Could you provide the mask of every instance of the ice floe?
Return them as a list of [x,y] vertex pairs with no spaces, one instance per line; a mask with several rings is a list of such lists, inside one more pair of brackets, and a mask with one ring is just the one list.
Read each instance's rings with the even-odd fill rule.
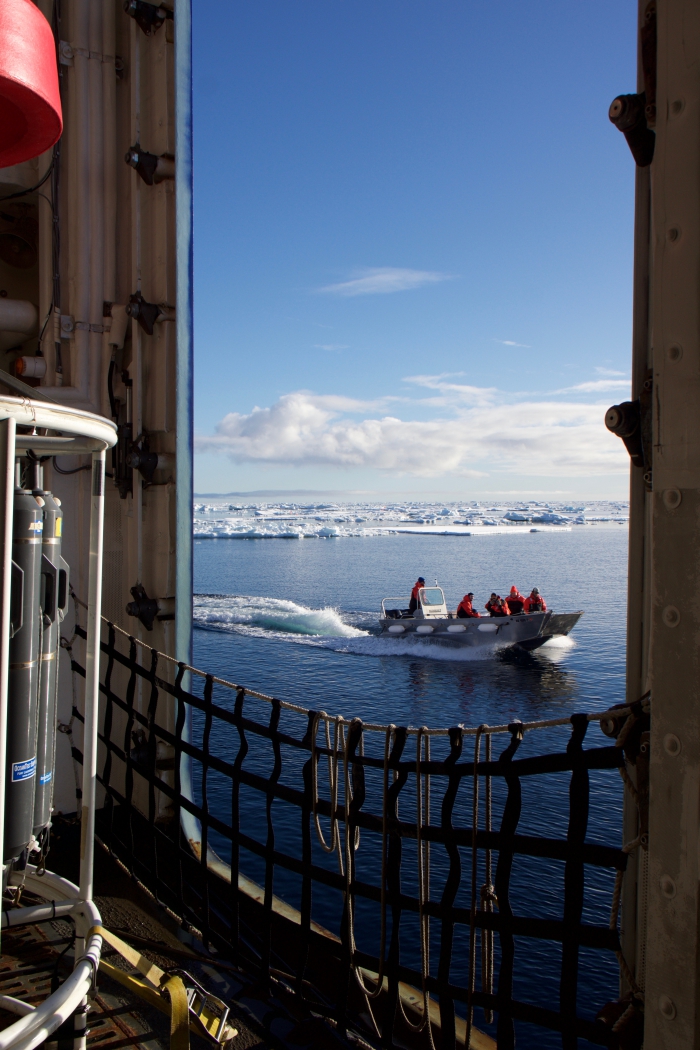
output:
[[274,502],[263,501],[234,503],[211,497],[209,503],[200,499],[193,505],[193,524],[195,539],[330,539],[374,537],[399,533],[415,535],[482,536],[505,534],[527,534],[550,531],[569,531],[574,527],[608,526],[622,525],[628,521],[628,505],[626,501],[599,501],[581,505],[539,501],[502,503],[483,506],[477,501],[450,504],[413,501],[379,502]]

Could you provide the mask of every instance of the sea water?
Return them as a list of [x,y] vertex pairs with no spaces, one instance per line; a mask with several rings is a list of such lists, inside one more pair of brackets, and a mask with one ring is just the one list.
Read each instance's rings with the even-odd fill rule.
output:
[[[527,522],[484,535],[384,532],[289,540],[209,538],[195,539],[194,660],[197,666],[248,687],[314,709],[375,722],[442,727],[566,717],[574,712],[602,710],[623,701],[627,548],[627,528],[612,520],[560,530],[531,532]],[[407,596],[418,575],[443,586],[450,609],[469,591],[475,592],[475,608],[482,608],[492,590],[504,595],[514,583],[524,594],[537,585],[553,611],[585,611],[570,638],[553,640],[533,653],[447,650],[426,642],[377,637],[381,598]],[[551,861],[515,858],[511,899],[516,914],[560,918],[563,899],[563,866]],[[515,997],[557,1011],[560,948],[552,942],[521,939],[516,948]],[[523,780],[523,812],[518,833],[565,838],[568,818],[568,775]],[[591,810],[587,840],[620,846],[621,780],[612,772],[591,774]],[[580,950],[579,1012],[590,1019],[606,1001],[617,997],[617,964],[611,953]],[[587,867],[585,921],[607,926],[612,888],[611,873]],[[519,1047],[560,1047],[560,1036],[517,1023]],[[569,731],[557,735],[527,734],[520,754],[564,749]],[[337,930],[338,901],[315,890],[313,918]],[[298,905],[298,882],[280,873],[274,891]],[[453,979],[465,982],[467,943],[456,939]],[[372,916],[358,907],[358,937],[373,937]],[[264,873],[259,859],[247,854],[241,868],[258,881]],[[299,853],[298,834],[290,829],[276,845]],[[595,722],[586,736],[586,747],[608,743]],[[432,849],[435,886],[440,886],[441,860],[437,848]],[[474,1023],[493,1032],[477,1009]],[[494,737],[495,756],[508,741]],[[462,857],[466,885],[470,859]],[[221,798],[222,816],[227,819],[227,798]],[[469,906],[464,894],[457,902]]]

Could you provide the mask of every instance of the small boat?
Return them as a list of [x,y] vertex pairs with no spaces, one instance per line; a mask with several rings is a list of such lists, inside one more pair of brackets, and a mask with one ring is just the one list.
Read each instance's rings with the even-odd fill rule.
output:
[[[414,637],[439,644],[461,647],[508,647],[517,646],[528,651],[538,648],[547,641],[558,636],[567,636],[584,612],[561,613],[547,612],[515,613],[505,616],[483,616],[479,618],[458,618],[448,611],[442,588],[438,584],[418,590],[418,608],[413,612],[409,611],[407,598],[383,598],[380,620],[381,637],[404,638]],[[402,603],[398,607],[393,603]]]

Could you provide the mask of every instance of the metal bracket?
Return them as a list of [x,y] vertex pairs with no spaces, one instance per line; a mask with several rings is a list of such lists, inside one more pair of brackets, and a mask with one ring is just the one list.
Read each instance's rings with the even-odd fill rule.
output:
[[161,6],[142,0],[124,0],[124,9],[127,14],[132,17],[147,36],[153,35],[164,23],[168,19],[174,19],[173,11]]
[[150,445],[148,435],[143,435],[140,440],[140,445],[138,441],[132,442],[131,447],[126,457],[126,464],[133,470],[137,470],[141,475],[146,486],[152,484],[153,480],[153,475],[158,465],[158,454],[150,451]]
[[150,303],[145,300],[140,292],[136,292],[130,296],[130,300],[126,307],[126,312],[132,319],[136,320],[142,329],[149,335],[153,335],[153,327],[161,313],[161,307],[156,304]]
[[156,155],[142,149],[138,142],[125,153],[125,162],[137,172],[146,185],[152,186],[168,179],[174,179],[175,174],[174,157],[170,154]]
[[651,371],[644,382],[640,396],[634,401],[623,402],[608,409],[605,416],[606,427],[624,442],[633,465],[644,469],[644,480],[648,489],[652,487],[652,403],[653,377]]
[[609,109],[609,119],[624,135],[638,167],[648,167],[653,159],[655,147],[656,103],[657,25],[656,0],[650,0],[645,12],[644,22],[640,30],[640,39],[644,86],[644,91],[640,93],[620,95],[614,99]]
[[148,631],[152,631],[154,620],[159,611],[159,602],[155,599],[149,598],[142,584],[137,584],[129,589],[134,599],[135,600],[127,604],[126,611],[128,615],[136,617]]
[[[185,985],[190,1013],[199,1023],[214,1041],[220,1044],[225,1042],[226,1029],[229,1012],[229,1007],[220,999],[207,990],[188,972],[178,968],[168,970],[168,974],[172,976],[179,976]],[[205,1009],[218,1020],[216,1031],[210,1031],[203,1015]]]

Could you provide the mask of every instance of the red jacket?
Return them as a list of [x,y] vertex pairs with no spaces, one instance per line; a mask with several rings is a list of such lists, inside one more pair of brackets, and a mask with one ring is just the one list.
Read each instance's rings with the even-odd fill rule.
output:
[[524,601],[524,610],[526,613],[535,612],[543,612],[547,611],[547,606],[542,596],[530,594]]
[[419,590],[425,586],[425,584],[421,582],[417,581],[413,587],[411,594],[412,599],[418,600],[418,594]]
[[475,618],[480,618],[480,612],[473,610],[472,600],[467,596],[465,596],[460,603],[457,610],[457,617],[462,618],[468,617]]
[[521,594],[517,588],[513,586],[510,591],[509,595],[509,599],[511,599],[523,602],[525,601],[525,596]]
[[507,602],[499,597],[491,603],[491,599],[485,606],[492,616],[506,616],[510,615],[510,609]]

